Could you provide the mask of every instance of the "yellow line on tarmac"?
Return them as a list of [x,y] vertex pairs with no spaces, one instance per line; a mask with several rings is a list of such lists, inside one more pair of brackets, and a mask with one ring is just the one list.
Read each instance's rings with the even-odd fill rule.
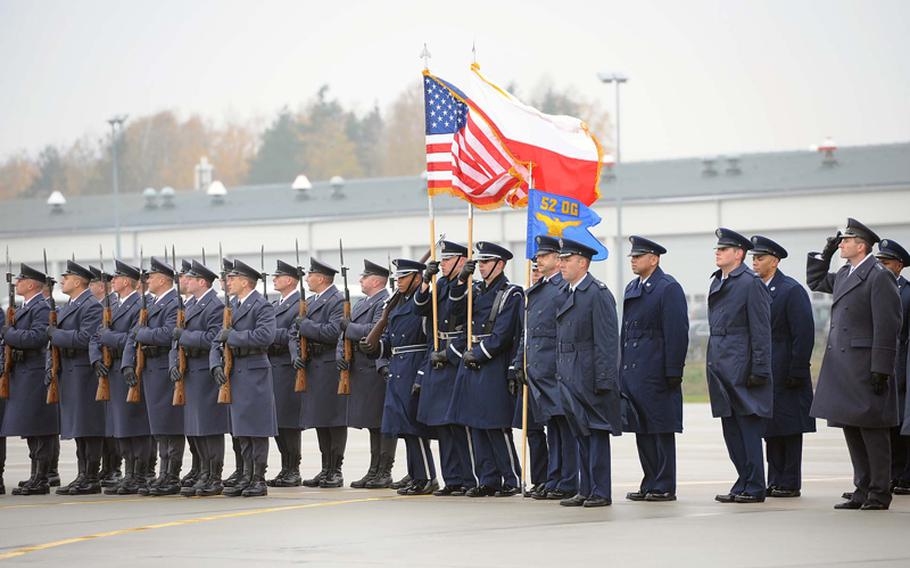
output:
[[54,541],[46,543],[18,548],[5,553],[0,553],[0,560],[6,560],[37,552],[72,544],[110,537],[157,529],[175,527],[205,522],[236,518],[263,514],[341,505],[399,499],[403,497],[397,496],[375,497],[330,501],[315,503],[269,507],[216,514],[130,528],[120,529]]

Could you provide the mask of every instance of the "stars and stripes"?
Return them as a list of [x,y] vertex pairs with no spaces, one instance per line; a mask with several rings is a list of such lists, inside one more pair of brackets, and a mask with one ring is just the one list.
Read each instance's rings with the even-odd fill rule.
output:
[[480,110],[471,106],[463,92],[440,78],[425,73],[424,78],[428,188],[431,194],[447,192],[483,208],[495,208],[505,201],[514,207],[527,203],[527,185],[524,181],[527,171],[523,165],[515,161],[503,146],[492,125]]

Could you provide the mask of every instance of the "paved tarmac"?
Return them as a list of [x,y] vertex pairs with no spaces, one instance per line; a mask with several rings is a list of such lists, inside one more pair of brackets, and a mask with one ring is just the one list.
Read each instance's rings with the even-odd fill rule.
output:
[[[614,506],[597,509],[570,508],[520,497],[476,499],[398,496],[391,490],[272,489],[265,499],[83,496],[0,497],[0,561],[9,564],[131,567],[304,565],[354,567],[379,566],[489,567],[570,566],[738,566],[845,566],[910,567],[910,497],[897,497],[888,512],[833,511],[841,492],[851,488],[851,468],[840,430],[823,427],[805,440],[803,498],[770,500],[763,504],[719,504],[712,497],[729,489],[735,475],[723,444],[719,421],[711,418],[708,405],[686,405],[686,432],[678,438],[679,501],[672,503],[632,503],[622,497],[637,486],[641,475],[632,435],[613,438]],[[361,477],[368,464],[368,435],[351,430],[344,470],[347,482]],[[5,479],[8,489],[27,474],[26,448],[23,440],[10,439]],[[304,433],[304,474],[311,477],[318,461],[314,434]],[[74,475],[74,445],[64,441],[60,463],[65,482]],[[404,444],[399,444],[396,478],[404,474]],[[271,464],[281,463],[273,445]]]

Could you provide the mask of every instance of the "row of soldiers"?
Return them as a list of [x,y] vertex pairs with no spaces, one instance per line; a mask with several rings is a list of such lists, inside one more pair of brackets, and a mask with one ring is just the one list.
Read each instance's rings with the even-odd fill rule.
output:
[[[214,293],[215,272],[194,259],[179,270],[154,257],[147,272],[118,260],[110,282],[118,301],[109,323],[102,325],[102,307],[88,288],[107,275],[68,261],[62,291],[72,299],[48,326],[50,307],[41,294],[47,275],[23,264],[15,287],[25,301],[2,331],[13,358],[5,416],[0,402],[0,435],[27,437],[33,475],[13,491],[19,494],[47,494],[56,474],[57,435],[76,439],[79,476],[58,494],[99,493],[104,455],[123,454],[125,475],[106,479],[105,494],[265,496],[268,486],[340,487],[348,427],[370,431],[371,461],[366,475],[350,485],[371,488],[396,487],[402,495],[512,496],[520,491],[521,471],[511,429],[523,426],[522,387],[530,389],[526,432],[530,450],[530,497],[572,506],[597,507],[611,504],[610,436],[633,431],[644,475],[639,489],[625,496],[632,501],[676,500],[676,434],[682,432],[682,379],[688,345],[688,309],[681,285],[659,266],[666,249],[648,238],[630,237],[633,279],[624,290],[621,326],[611,291],[588,272],[595,250],[573,240],[537,237],[533,285],[523,291],[503,275],[512,253],[494,242],[477,242],[472,259],[463,245],[443,240],[440,261],[395,260],[396,293],[386,291],[390,270],[366,260],[360,282],[364,296],[347,315],[334,268],[313,258],[305,277],[311,295],[300,310],[302,269],[279,260],[272,281],[280,297],[270,303],[255,289],[263,275],[241,261],[224,261],[227,305]],[[843,427],[856,473],[856,488],[838,508],[887,508],[893,492],[910,492],[909,437],[899,435],[906,389],[907,327],[910,291],[900,273],[910,258],[901,246],[853,220],[821,252],[808,255],[809,288],[834,294],[831,329],[814,403],[809,363],[814,341],[813,312],[805,288],[777,268],[788,251],[766,236],[745,237],[729,229],[717,229],[716,266],[708,294],[710,333],[706,366],[712,412],[720,421],[737,480],[717,501],[747,503],[800,495],[803,433],[815,431],[815,416]],[[313,479],[300,478],[301,430],[315,427],[323,464]],[[51,383],[48,345],[61,350],[60,407],[45,404],[45,383]],[[398,438],[405,439],[408,476],[396,484],[390,477]],[[274,437],[283,460],[277,477],[265,481],[269,437]],[[236,472],[222,481],[225,432],[234,440]],[[110,378],[110,402],[95,401],[97,378]],[[444,487],[439,485],[429,439],[437,439]],[[194,457],[190,473],[180,478],[185,441]],[[837,248],[847,263],[836,276],[827,272]],[[173,405],[174,386],[185,386],[186,406]],[[186,292],[185,320],[178,325],[179,291]],[[142,403],[127,403],[129,387],[141,389]],[[219,404],[219,392],[231,384],[231,404]],[[308,377],[305,393],[297,386],[300,371]],[[349,376],[350,395],[338,382]],[[767,443],[767,480],[762,439]],[[743,261],[751,251],[753,271]]]

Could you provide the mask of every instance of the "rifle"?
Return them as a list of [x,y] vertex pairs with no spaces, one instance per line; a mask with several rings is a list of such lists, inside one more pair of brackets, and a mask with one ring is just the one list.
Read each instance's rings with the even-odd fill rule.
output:
[[[4,354],[2,375],[0,375],[0,399],[9,399],[10,380],[13,364],[13,359],[12,348],[8,342],[4,342]],[[6,252],[6,257],[7,269],[6,278],[8,286],[9,302],[6,313],[6,324],[10,327],[14,326],[15,322],[15,290],[12,281],[12,270],[8,246]]]
[[[223,368],[227,382],[219,388],[217,403],[221,404],[231,404],[232,400],[231,392],[230,375],[233,365],[233,353],[226,341],[222,344],[223,358]],[[221,268],[221,279],[225,294],[225,305],[223,313],[223,329],[232,329],[232,308],[229,299],[226,283],[227,276],[224,267],[223,254],[220,242],[219,245],[219,257]]]
[[[370,351],[373,352],[378,351],[380,339],[384,331],[387,326],[390,313],[401,301],[401,293],[396,289],[391,296],[386,302],[380,318],[370,331],[365,340]],[[424,263],[430,256],[432,251],[427,251],[418,262]],[[442,234],[434,246],[439,246],[441,242],[445,239],[445,234]]]
[[[298,319],[302,319],[306,317],[308,307],[305,298],[303,284],[304,270],[300,264],[299,245],[298,240],[295,238],[295,247],[297,262],[299,293]],[[304,368],[297,369],[294,392],[307,392],[307,371],[304,365]],[[299,357],[305,362],[308,355],[308,339],[301,335],[299,338]]]
[[[110,303],[110,280],[104,272],[103,257],[103,253],[101,245],[99,243],[99,256],[100,262],[101,278],[104,288],[103,312],[102,323],[102,329],[106,330],[110,328],[112,320],[112,311]],[[110,401],[110,393],[109,376],[105,374],[98,377],[98,385],[95,397],[96,401]],[[113,363],[113,359],[111,351],[109,347],[102,344],[102,365],[109,370]]]
[[[50,352],[50,382],[48,389],[46,400],[46,404],[57,404],[59,401],[59,386],[58,382],[61,363],[61,357],[59,347],[54,345],[49,340],[48,345]],[[46,276],[46,284],[49,289],[49,295],[48,300],[50,309],[48,317],[48,324],[52,327],[56,327],[58,319],[57,308],[53,293],[54,291],[55,280],[49,274],[46,254],[46,250],[43,251],[44,263],[44,268]]]
[[[141,343],[136,342],[135,369],[135,373],[137,381],[135,385],[130,387],[127,394],[127,403],[141,403],[141,382],[142,376],[145,366],[145,355]],[[148,309],[146,293],[147,279],[147,274],[143,268],[143,249],[140,247],[140,261],[139,265],[140,275],[140,284],[141,306],[139,314],[138,327],[146,327],[148,323]]]
[[[180,379],[174,383],[174,391],[172,401],[172,406],[185,406],[185,385],[184,380],[187,364],[186,352],[184,347],[179,345],[179,341],[173,340],[172,350],[175,346],[177,350],[177,368],[180,374]],[[176,281],[178,304],[176,324],[176,328],[185,329],[185,306],[180,285],[180,277],[178,275]],[[173,244],[171,250],[171,256],[172,262],[176,267],[176,258]]]
[[[351,395],[350,378],[350,364],[352,360],[353,353],[352,341],[347,338],[343,338],[343,357],[348,367],[340,371],[340,379],[337,394],[342,395]],[[343,245],[341,239],[339,239],[340,268],[342,275],[344,290],[343,317],[348,320],[351,315],[351,304],[347,276],[348,268],[344,265],[343,250]]]

